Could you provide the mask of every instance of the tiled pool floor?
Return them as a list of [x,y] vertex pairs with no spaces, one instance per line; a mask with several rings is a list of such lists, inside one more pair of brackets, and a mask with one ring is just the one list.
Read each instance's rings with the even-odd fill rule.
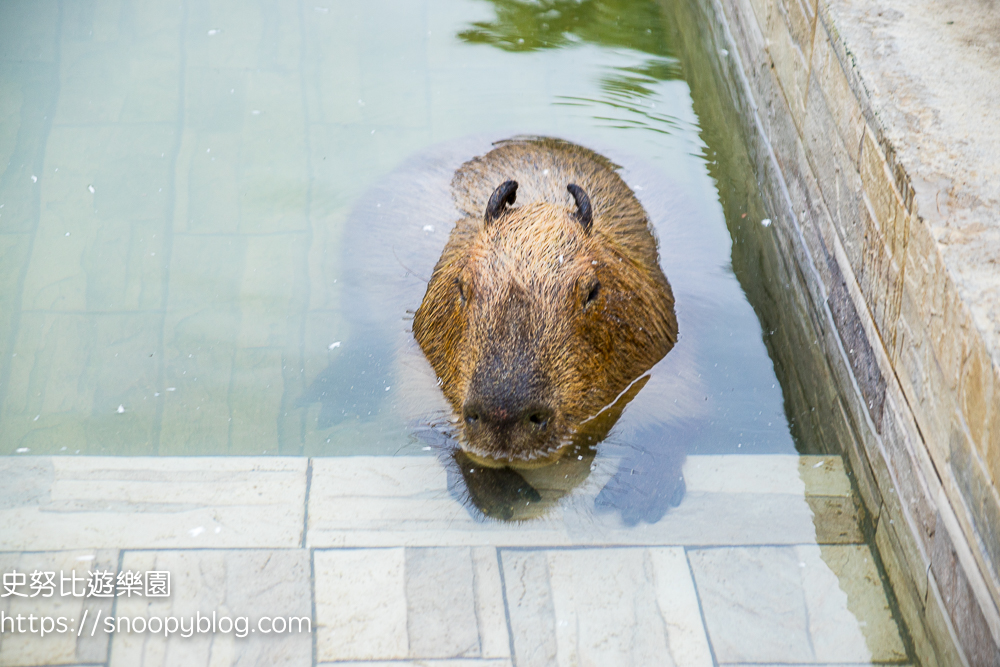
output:
[[[622,527],[615,517],[581,510],[592,498],[584,488],[545,520],[518,525],[478,522],[449,495],[442,466],[432,457],[250,458],[235,457],[167,458],[21,457],[0,460],[0,474],[12,483],[0,490],[0,571],[87,576],[88,571],[170,572],[170,597],[2,597],[2,613],[70,618],[70,632],[0,634],[0,665],[313,665],[322,664],[449,665],[810,665],[905,664],[907,656],[872,554],[859,529],[849,482],[838,457],[769,456],[690,456],[684,468],[688,491],[681,505],[656,524]],[[313,633],[251,634],[243,639],[222,631],[191,636],[92,632],[94,618],[212,616],[247,616],[254,631],[260,617],[309,617]]]

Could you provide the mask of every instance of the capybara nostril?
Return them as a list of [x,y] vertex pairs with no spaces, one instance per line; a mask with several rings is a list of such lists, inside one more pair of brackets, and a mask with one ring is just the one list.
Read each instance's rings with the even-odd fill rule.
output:
[[545,429],[548,425],[555,411],[543,406],[536,405],[530,407],[523,412],[524,417],[523,421],[534,429],[540,431]]
[[475,403],[471,404],[466,404],[463,409],[463,419],[467,426],[474,427],[480,424],[482,411],[480,406]]

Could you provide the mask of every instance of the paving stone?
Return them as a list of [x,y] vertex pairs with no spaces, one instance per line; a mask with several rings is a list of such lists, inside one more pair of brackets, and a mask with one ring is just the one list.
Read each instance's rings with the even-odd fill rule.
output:
[[[30,629],[29,615],[57,619],[62,616],[68,631],[55,633],[47,625],[43,628],[50,633],[43,636],[38,632],[44,627],[41,620],[35,620],[35,632],[8,632],[9,627],[5,628],[0,645],[0,665],[9,666],[105,662],[108,654],[108,636],[102,632],[93,632],[93,619],[111,614],[114,598],[85,597],[90,571],[116,571],[119,553],[113,550],[85,551],[74,550],[54,553],[16,553],[0,554],[0,572],[7,574],[18,572],[26,574],[26,587],[17,590],[30,597],[8,596],[0,599],[0,610],[8,617],[24,616],[23,629]],[[36,571],[39,583],[46,583],[48,573],[52,573],[53,589],[30,588]]]
[[459,659],[457,660],[430,660],[408,661],[365,661],[361,662],[347,661],[338,661],[334,663],[317,663],[319,667],[326,665],[341,667],[510,667],[513,663],[508,659]]
[[314,553],[317,597],[317,657],[318,661],[406,659],[432,660],[438,658],[461,661],[465,658],[509,659],[509,645],[496,552],[492,549],[432,548],[428,549],[319,550]]
[[721,663],[742,662],[814,662],[814,656],[809,644],[808,621],[798,559],[793,548],[737,548],[692,550],[688,554],[709,637],[717,660]]
[[403,659],[409,655],[404,548],[376,549],[314,551],[316,611],[316,658],[317,662],[349,660]]
[[709,635],[719,663],[796,663],[829,663],[903,660],[906,655],[870,553],[865,545],[823,546],[804,545],[793,547],[743,547],[688,551]]
[[[304,514],[307,460],[299,458],[260,457],[256,458],[223,457],[160,458],[54,457],[52,478],[36,478],[34,495],[41,500],[31,505],[0,509],[0,523],[6,527],[0,537],[1,550],[43,550],[89,548],[210,548],[297,547],[301,544]],[[16,459],[32,466],[32,458]]]
[[517,665],[549,664],[569,665],[582,664],[662,664],[711,665],[711,655],[700,621],[696,598],[682,549],[622,549],[534,551],[502,550],[506,590]]
[[509,660],[510,652],[510,639],[503,599],[503,591],[497,550],[489,547],[472,547],[471,554],[473,563],[476,610],[476,617],[478,621],[480,648],[482,658],[501,658]]
[[[198,550],[125,552],[121,566],[122,571],[165,571],[170,573],[170,596],[166,598],[118,597],[115,611],[116,621],[173,617],[189,628],[197,626],[199,616],[214,620],[216,631],[185,637],[179,632],[168,637],[162,632],[116,632],[113,636],[110,665],[114,667],[138,665],[279,665],[298,666],[312,663],[312,649],[311,619],[312,609],[309,552],[304,549],[234,551]],[[279,617],[283,623],[291,623],[292,631],[281,633],[269,632]],[[224,617],[232,619],[234,627],[229,629]],[[306,619],[305,626],[297,619]]]

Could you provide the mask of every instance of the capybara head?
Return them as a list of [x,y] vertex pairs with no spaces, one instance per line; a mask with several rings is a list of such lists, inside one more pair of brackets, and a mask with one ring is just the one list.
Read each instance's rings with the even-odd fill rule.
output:
[[[414,317],[413,332],[458,418],[458,439],[462,448],[481,464],[528,468],[556,460],[583,425],[609,405],[638,377],[665,355],[676,341],[677,329],[671,290],[658,264],[656,249],[644,212],[628,188],[610,168],[589,168],[582,183],[563,183],[561,195],[548,194],[516,206],[519,183],[511,179],[496,184],[482,213],[459,220],[430,278],[424,298]],[[543,171],[548,178],[567,172],[554,167]]]

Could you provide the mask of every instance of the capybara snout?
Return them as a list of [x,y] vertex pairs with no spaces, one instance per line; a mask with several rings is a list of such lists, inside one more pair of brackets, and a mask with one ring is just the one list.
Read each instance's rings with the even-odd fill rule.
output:
[[457,416],[460,446],[483,465],[530,467],[555,460],[581,427],[668,352],[676,341],[677,329],[670,287],[660,268],[655,244],[644,210],[609,161],[586,149],[551,138],[508,141],[459,168],[452,183],[458,209],[465,215],[457,223],[434,270],[413,323],[413,332]]

